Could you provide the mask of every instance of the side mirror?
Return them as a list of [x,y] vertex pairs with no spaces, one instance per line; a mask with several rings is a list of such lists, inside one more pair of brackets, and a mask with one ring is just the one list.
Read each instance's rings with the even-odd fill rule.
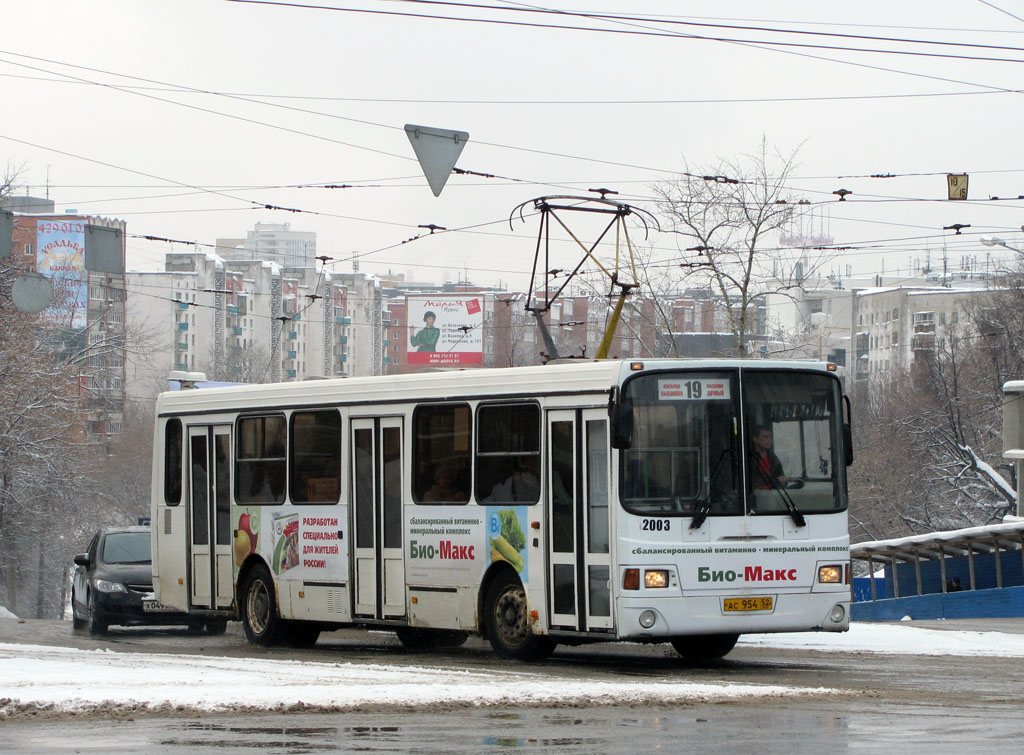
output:
[[73,557],[73,560],[76,565],[88,568],[90,564],[90,559],[87,553],[81,553],[83,554],[78,554]]
[[613,405],[611,420],[611,446],[616,449],[627,449],[632,447],[633,408],[631,403],[626,400]]
[[852,430],[851,417],[852,413],[850,401],[847,395],[842,396],[845,419],[843,426],[843,438],[845,457],[845,464],[848,468],[853,462],[854,458],[853,449]]

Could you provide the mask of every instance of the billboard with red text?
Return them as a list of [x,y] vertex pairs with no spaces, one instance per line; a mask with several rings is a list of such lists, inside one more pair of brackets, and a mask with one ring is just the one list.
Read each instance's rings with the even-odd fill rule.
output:
[[483,362],[483,297],[474,293],[473,294],[406,296],[408,321],[407,336],[407,364],[421,366],[480,366]]
[[37,245],[36,270],[51,279],[55,291],[62,292],[58,299],[61,304],[49,308],[41,316],[40,320],[56,326],[78,330],[84,328],[87,322],[88,289],[85,265],[85,220],[64,220],[58,219],[37,220]]

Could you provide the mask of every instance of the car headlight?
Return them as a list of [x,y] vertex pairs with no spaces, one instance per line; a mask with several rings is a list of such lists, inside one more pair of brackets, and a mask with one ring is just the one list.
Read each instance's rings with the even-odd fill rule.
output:
[[127,592],[125,585],[121,583],[98,579],[94,581],[94,587],[101,592],[108,593],[123,592]]

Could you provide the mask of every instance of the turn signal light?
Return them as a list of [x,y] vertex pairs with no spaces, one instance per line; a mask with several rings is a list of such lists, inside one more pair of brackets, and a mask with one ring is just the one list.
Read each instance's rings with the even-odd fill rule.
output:
[[639,590],[640,586],[639,573],[639,569],[632,568],[624,570],[623,587],[624,590]]

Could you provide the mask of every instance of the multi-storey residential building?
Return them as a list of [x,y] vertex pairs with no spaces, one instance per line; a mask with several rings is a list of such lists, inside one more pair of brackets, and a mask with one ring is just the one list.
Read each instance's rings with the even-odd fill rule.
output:
[[233,382],[270,382],[337,376],[381,374],[385,346],[379,281],[368,275],[331,273],[310,268],[284,268],[273,263],[256,260],[225,260],[216,255],[196,252],[167,254],[164,272],[129,273],[130,315],[144,333],[157,334],[145,350],[145,357],[130,364],[130,389],[133,395],[150,398],[165,385],[168,372],[178,370],[205,372],[210,379]]
[[854,298],[855,342],[855,361],[854,374],[857,380],[864,380],[896,370],[909,368],[919,354],[941,348],[951,333],[969,327],[968,309],[991,292],[989,288],[978,286],[960,288],[899,286],[890,288],[878,288],[859,291]]
[[244,239],[233,238],[216,239],[216,254],[227,260],[252,259],[276,263],[282,267],[299,268],[312,268],[317,266],[316,257],[316,232],[292,231],[289,223],[256,223],[253,230],[248,231]]
[[[125,278],[123,273],[100,273],[87,270],[86,226],[120,230],[123,238],[125,223],[119,220],[72,214],[21,214],[21,209],[53,207],[51,201],[20,197],[6,206],[14,212],[13,253],[19,263],[50,278],[58,294],[53,305],[39,313],[40,320],[53,330],[55,349],[63,349],[80,371],[79,383],[83,390],[85,427],[91,438],[102,440],[121,431],[125,398],[126,316]],[[119,268],[124,269],[125,249],[121,242]]]

